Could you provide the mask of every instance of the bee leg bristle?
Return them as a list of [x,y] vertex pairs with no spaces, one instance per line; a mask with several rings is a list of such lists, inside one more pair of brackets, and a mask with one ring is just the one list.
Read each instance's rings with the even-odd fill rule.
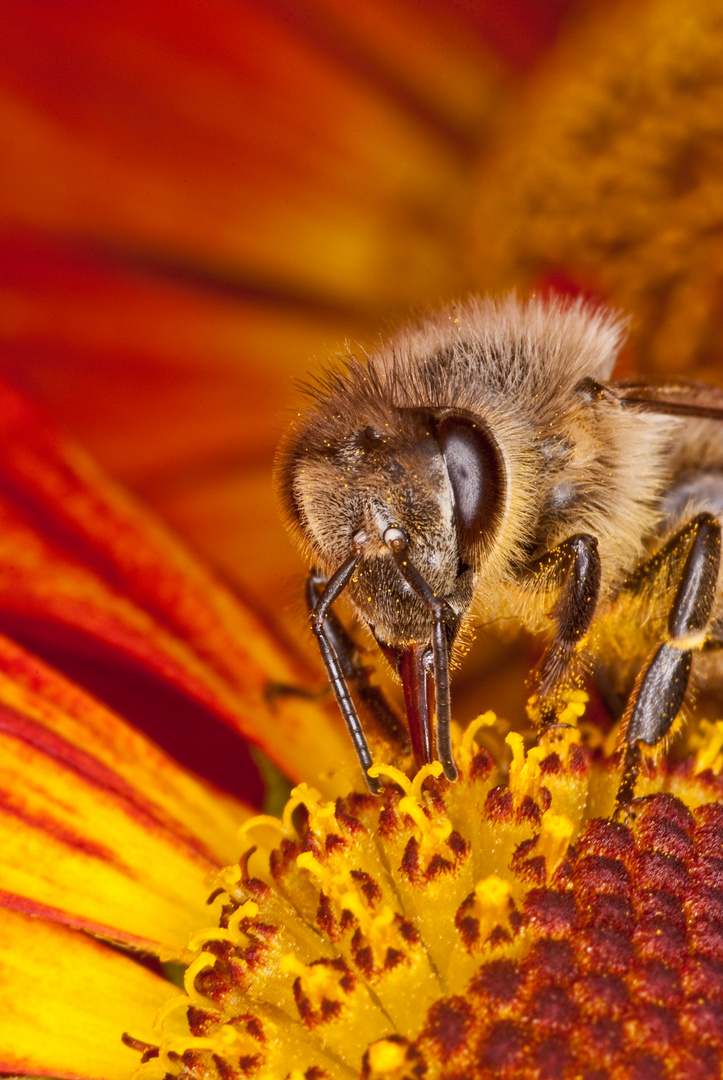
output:
[[570,682],[575,673],[573,669],[595,614],[601,581],[601,566],[597,539],[590,534],[574,534],[527,566],[525,578],[527,582],[536,582],[542,591],[560,589],[552,615],[556,626],[555,635],[535,671],[536,692],[539,698],[540,722],[543,731],[556,722],[555,698],[559,698],[560,687]]
[[625,749],[622,778],[619,785],[616,797],[615,807],[612,815],[615,820],[621,820],[625,823],[636,816],[632,808],[635,797],[635,787],[639,773],[641,761],[641,753],[639,745],[636,743],[632,745],[628,744]]

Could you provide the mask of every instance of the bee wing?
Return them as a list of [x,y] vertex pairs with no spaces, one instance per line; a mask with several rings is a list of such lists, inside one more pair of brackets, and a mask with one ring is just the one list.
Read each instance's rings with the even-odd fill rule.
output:
[[723,388],[695,380],[678,380],[658,383],[634,379],[626,379],[608,384],[608,389],[624,404],[641,411],[677,416],[723,421]]

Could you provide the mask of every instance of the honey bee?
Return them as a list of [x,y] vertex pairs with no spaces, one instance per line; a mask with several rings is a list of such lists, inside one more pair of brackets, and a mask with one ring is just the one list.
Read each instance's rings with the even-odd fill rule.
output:
[[402,682],[410,744],[417,766],[438,759],[448,780],[457,778],[450,737],[450,669],[474,626],[508,619],[546,638],[546,648],[532,675],[536,722],[541,731],[555,723],[566,694],[591,675],[619,714],[623,763],[617,808],[630,806],[644,746],[657,747],[671,734],[686,697],[694,658],[697,685],[723,684],[723,607],[718,586],[723,505],[723,390],[695,382],[610,381],[626,328],[618,314],[581,300],[508,297],[458,302],[402,329],[370,354],[338,361],[307,389],[310,397],[282,444],[277,458],[277,480],[287,525],[314,565],[307,589],[312,625],[333,690],[371,790],[380,788],[366,773],[373,761],[355,700],[390,728],[394,712],[373,685],[332,605],[344,592]]

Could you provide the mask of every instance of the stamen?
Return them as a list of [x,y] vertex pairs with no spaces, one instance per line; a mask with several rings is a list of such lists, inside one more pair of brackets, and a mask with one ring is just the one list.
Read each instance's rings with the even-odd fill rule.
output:
[[405,1045],[388,1039],[384,1039],[370,1046],[368,1052],[368,1060],[371,1071],[381,1075],[392,1073],[402,1068],[406,1061],[407,1049]]
[[481,729],[485,727],[493,727],[497,722],[497,716],[493,711],[489,710],[472,721],[467,728],[463,735],[461,743],[461,748],[469,757],[473,756],[476,736]]
[[535,848],[535,852],[543,855],[545,859],[547,880],[550,881],[567,854],[568,848],[575,829],[573,822],[567,816],[548,813],[543,816],[541,831]]
[[237,832],[239,840],[243,843],[248,833],[254,829],[261,827],[267,827],[273,829],[274,833],[289,831],[288,827],[284,821],[270,815],[257,815],[242,823]]
[[411,781],[403,772],[395,767],[384,764],[379,764],[371,767],[368,771],[369,775],[374,778],[386,777],[408,794],[411,795],[412,789]]
[[474,889],[474,912],[479,924],[480,939],[485,942],[497,925],[507,926],[511,908],[512,890],[509,882],[496,875],[491,876],[477,883]]
[[509,770],[509,787],[516,805],[520,806],[527,796],[536,801],[538,796],[541,783],[540,763],[547,755],[547,750],[541,746],[533,747],[525,754],[523,737],[518,732],[511,732],[507,736],[505,741],[512,751],[513,758]]
[[169,1017],[174,1013],[182,1009],[187,1012],[189,1005],[189,1000],[188,995],[184,993],[167,1001],[159,1010],[154,1021],[154,1031],[162,1032]]
[[444,771],[442,763],[438,761],[434,761],[425,765],[418,770],[412,782],[412,788],[410,795],[421,802],[423,797],[421,788],[429,775],[437,779]]
[[723,721],[717,721],[713,724],[703,719],[700,724],[700,747],[695,757],[694,774],[698,775],[710,769],[716,774],[720,773],[723,768]]
[[184,974],[184,988],[188,996],[191,1000],[205,1005],[210,1000],[205,996],[197,991],[195,985],[195,981],[198,975],[203,971],[216,965],[217,958],[214,954],[208,951],[203,951],[188,967]]

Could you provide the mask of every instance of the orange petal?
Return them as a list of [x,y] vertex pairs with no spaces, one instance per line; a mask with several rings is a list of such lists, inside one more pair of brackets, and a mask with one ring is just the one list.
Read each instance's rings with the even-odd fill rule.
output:
[[131,799],[101,784],[97,762],[88,762],[81,751],[72,751],[59,739],[50,739],[42,729],[3,710],[0,714],[0,759],[3,765],[0,780],[0,902],[5,906],[49,917],[112,939],[167,956],[182,956],[189,934],[209,917],[206,902],[209,890],[203,881],[218,865],[198,851],[198,846],[178,834]]
[[[284,426],[284,403],[294,394],[292,380],[349,335],[358,339],[360,320],[326,312],[308,312],[256,301],[237,291],[227,294],[194,287],[191,282],[147,277],[137,269],[104,262],[101,255],[16,230],[0,232],[0,371],[50,405],[54,417],[109,471],[141,495],[233,581],[265,607],[272,601],[275,617],[285,620],[289,601],[301,595],[302,564],[280,520],[273,495],[270,466]],[[221,516],[215,512],[215,497],[222,490]],[[254,490],[237,489],[248,478]]]
[[270,683],[303,684],[309,675],[261,620],[242,605],[191,557],[152,516],[107,480],[81,452],[63,442],[19,395],[0,386],[0,591],[0,620],[34,642],[46,636],[87,649],[95,644],[146,669],[257,743],[291,776],[307,775],[310,759],[321,773],[352,757],[340,725],[312,702],[280,700],[272,712],[265,697]]
[[427,299],[460,283],[452,241],[470,178],[457,133],[397,93],[388,94],[376,71],[340,61],[323,36],[317,42],[268,6],[219,0],[177,2],[172,10],[137,0],[103,10],[89,2],[67,5],[28,5],[16,0],[4,12],[4,31],[0,45],[0,122],[8,134],[0,172],[0,210],[5,217],[62,234],[90,236],[127,251],[155,252],[161,264],[192,262],[223,276],[323,297],[382,308]]
[[212,862],[231,863],[239,851],[235,836],[239,824],[248,817],[252,810],[192,775],[108,709],[10,641],[0,636],[0,731],[20,739],[85,775],[90,781],[125,800],[127,804]]
[[[77,242],[61,242],[31,230],[0,228],[0,364],[11,380],[31,389],[33,397],[48,403],[55,418],[113,474],[147,493],[195,483],[213,467],[227,469],[271,459],[284,423],[277,410],[292,390],[292,378],[307,369],[311,357],[322,355],[347,335],[359,336],[360,316],[260,300],[231,285],[214,289],[190,276],[151,274],[141,265],[111,257]],[[368,334],[378,330],[376,322],[366,327]]]
[[152,1022],[159,1009],[178,993],[177,989],[128,957],[68,928],[41,919],[6,910],[0,912],[0,1070],[7,1073],[102,1080],[126,1080],[139,1063],[139,1054],[120,1043],[124,1031],[143,1041],[153,1042]]

